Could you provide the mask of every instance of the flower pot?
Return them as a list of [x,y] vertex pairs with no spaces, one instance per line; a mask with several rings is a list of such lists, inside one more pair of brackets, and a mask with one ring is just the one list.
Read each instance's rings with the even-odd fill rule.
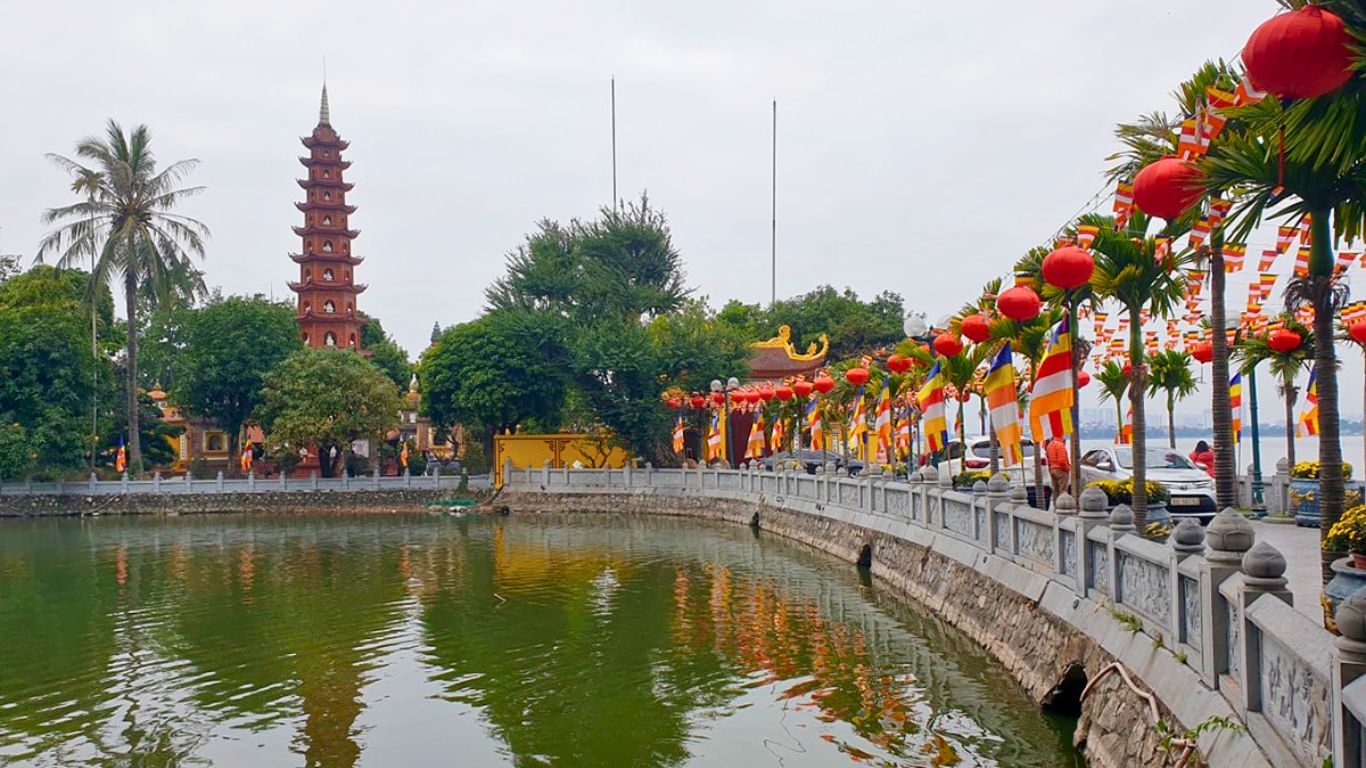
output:
[[1352,558],[1344,557],[1333,562],[1331,566],[1334,576],[1324,587],[1325,626],[1336,631],[1332,619],[1338,605],[1358,590],[1366,586],[1366,569],[1359,569],[1353,566]]
[[[1320,525],[1319,499],[1320,481],[1315,479],[1292,478],[1289,483],[1288,495],[1289,509],[1294,515],[1296,524],[1300,526],[1316,527]],[[1363,496],[1363,483],[1349,481],[1344,484],[1345,509],[1361,504]]]
[[1366,552],[1352,552],[1350,555],[1353,567],[1366,573]]

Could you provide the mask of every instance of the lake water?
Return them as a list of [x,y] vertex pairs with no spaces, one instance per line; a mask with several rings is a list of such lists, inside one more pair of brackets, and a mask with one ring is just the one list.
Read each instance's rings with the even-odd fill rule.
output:
[[861,577],[848,565],[747,528],[668,519],[315,515],[291,516],[0,520],[0,765],[295,766],[737,766],[940,765],[1056,768],[1081,764],[1070,746],[1070,722],[1043,715],[996,661],[960,633]]

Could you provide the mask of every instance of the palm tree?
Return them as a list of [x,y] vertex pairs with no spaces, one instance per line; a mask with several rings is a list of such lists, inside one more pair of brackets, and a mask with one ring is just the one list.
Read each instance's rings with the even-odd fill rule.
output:
[[1133,415],[1133,464],[1134,486],[1132,505],[1136,523],[1140,529],[1146,524],[1146,425],[1145,410],[1146,370],[1141,313],[1146,309],[1156,318],[1169,317],[1183,300],[1186,284],[1181,256],[1156,259],[1157,242],[1154,238],[1131,239],[1129,232],[1115,231],[1113,219],[1088,214],[1079,223],[1099,226],[1099,232],[1092,245],[1096,265],[1090,284],[1096,296],[1122,305],[1129,315],[1129,358],[1132,368],[1129,392]]
[[1123,422],[1123,415],[1122,408],[1129,384],[1129,374],[1124,372],[1122,364],[1114,360],[1108,360],[1097,370],[1093,378],[1097,381],[1101,388],[1099,398],[1103,402],[1110,399],[1115,403],[1116,413],[1116,439],[1122,434]]
[[1302,341],[1297,348],[1288,352],[1279,352],[1271,347],[1265,335],[1248,334],[1242,337],[1236,345],[1235,356],[1243,373],[1251,373],[1259,363],[1267,362],[1285,403],[1285,415],[1287,454],[1287,460],[1292,467],[1296,461],[1295,450],[1295,422],[1294,410],[1298,396],[1298,389],[1295,384],[1298,374],[1308,369],[1313,359],[1314,342],[1312,332],[1288,314],[1279,319],[1286,328],[1300,334]]
[[[1234,111],[1249,128],[1222,141],[1202,163],[1207,187],[1233,190],[1238,196],[1232,213],[1230,231],[1241,240],[1267,216],[1297,222],[1311,216],[1311,240],[1308,275],[1291,281],[1285,295],[1287,311],[1306,306],[1314,308],[1313,332],[1319,403],[1319,434],[1321,538],[1326,536],[1343,512],[1344,498],[1334,324],[1347,292],[1335,273],[1333,248],[1338,238],[1359,237],[1366,200],[1366,154],[1345,148],[1366,146],[1366,138],[1353,139],[1352,130],[1366,133],[1366,126],[1354,126],[1342,116],[1366,111],[1366,88],[1355,83],[1332,95],[1283,107],[1275,97]],[[1324,549],[1321,572],[1325,583],[1332,576],[1331,561],[1342,554]]]
[[126,398],[129,438],[129,463],[135,474],[140,471],[142,454],[139,438],[137,357],[139,324],[137,307],[140,296],[166,297],[203,284],[192,265],[191,256],[203,257],[208,228],[200,221],[170,212],[177,205],[204,187],[180,187],[180,183],[197,164],[196,160],[181,160],[159,170],[150,147],[150,131],[142,124],[127,133],[111,119],[104,138],[90,137],[78,143],[75,156],[90,163],[90,167],[56,154],[48,158],[80,179],[87,199],[78,203],[45,211],[43,223],[59,225],[38,246],[38,260],[49,254],[58,254],[58,267],[75,266],[84,255],[98,253],[92,272],[91,287],[122,282],[127,320],[126,359],[127,367]]
[[1148,387],[1148,394],[1153,395],[1160,391],[1165,393],[1168,418],[1169,448],[1175,449],[1174,406],[1178,400],[1186,398],[1196,391],[1197,385],[1191,370],[1192,358],[1187,352],[1173,349],[1159,352],[1150,357]]

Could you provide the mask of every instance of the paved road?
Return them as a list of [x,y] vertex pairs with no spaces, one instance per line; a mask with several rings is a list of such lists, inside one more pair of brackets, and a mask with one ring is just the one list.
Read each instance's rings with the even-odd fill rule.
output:
[[1294,599],[1295,608],[1318,621],[1323,619],[1320,604],[1321,582],[1319,547],[1319,532],[1317,528],[1307,528],[1284,524],[1273,524],[1258,521],[1254,523],[1256,540],[1268,542],[1282,553],[1287,561],[1287,576]]

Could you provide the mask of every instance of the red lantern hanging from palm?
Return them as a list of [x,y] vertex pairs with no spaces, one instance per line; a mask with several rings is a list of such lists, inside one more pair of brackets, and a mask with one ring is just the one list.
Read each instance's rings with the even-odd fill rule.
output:
[[1278,353],[1287,354],[1299,348],[1302,342],[1302,337],[1298,332],[1283,328],[1278,328],[1270,332],[1267,337],[1267,344]]
[[1003,316],[1016,321],[1021,322],[1032,320],[1039,315],[1042,305],[1042,301],[1034,290],[1027,283],[1031,281],[1027,274],[1017,274],[1015,286],[1003,292],[997,297],[996,306],[999,313]]
[[789,400],[793,397],[794,393],[793,387],[783,384],[774,388],[773,393],[779,400],[785,402]]
[[797,380],[792,386],[796,395],[803,398],[809,397],[812,393],[815,387],[811,382],[804,380]]
[[1207,341],[1201,341],[1193,345],[1189,351],[1192,357],[1199,362],[1203,364],[1211,363],[1213,356],[1213,346],[1211,342]]
[[1080,247],[1069,245],[1054,250],[1047,255],[1042,263],[1042,274],[1048,284],[1064,290],[1072,290],[1087,284],[1094,270],[1094,259],[1090,253]]
[[1250,78],[1257,88],[1284,99],[1311,99],[1330,93],[1347,83],[1353,75],[1351,37],[1342,18],[1318,6],[1306,5],[1296,10],[1279,14],[1260,25],[1251,35],[1242,52],[1242,59]]
[[1194,165],[1173,157],[1166,157],[1150,164],[1141,170],[1134,179],[1133,199],[1136,206],[1147,214],[1170,221],[1178,218],[1198,201],[1203,193],[1201,187],[1203,173]]
[[990,337],[989,318],[981,312],[965,316],[960,323],[960,333],[974,343],[981,343]]
[[816,377],[813,384],[815,390],[822,394],[827,394],[832,391],[835,385],[834,380],[822,370]]
[[958,338],[947,332],[937,335],[934,341],[934,350],[940,354],[947,357],[951,357],[960,354],[963,350],[963,345]]
[[1091,382],[1091,376],[1084,370],[1077,371],[1077,384],[1078,388],[1083,388]]
[[706,398],[699,393],[694,393],[691,397],[691,404],[694,409],[702,409],[706,404]]
[[908,371],[911,366],[911,360],[898,354],[893,354],[887,358],[886,365],[890,371],[900,374]]
[[869,378],[869,374],[868,370],[862,367],[854,367],[845,371],[845,377],[848,382],[855,386],[861,386],[867,382]]

